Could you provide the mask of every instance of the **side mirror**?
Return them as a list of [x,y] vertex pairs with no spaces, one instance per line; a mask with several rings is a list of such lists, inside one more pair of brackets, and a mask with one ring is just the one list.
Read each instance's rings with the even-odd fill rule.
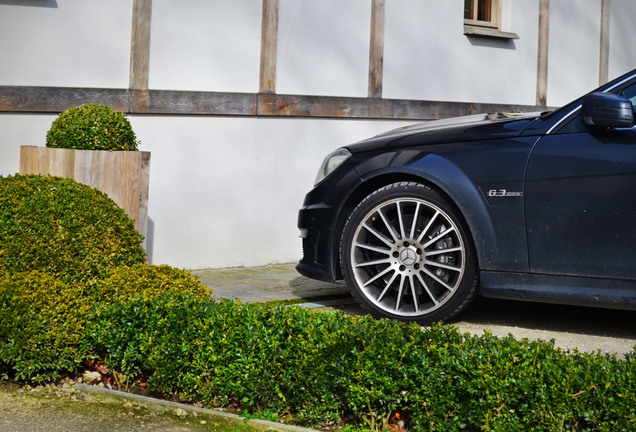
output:
[[634,115],[633,106],[630,100],[621,97],[614,94],[606,93],[593,93],[585,96],[582,107],[582,115],[583,121],[586,125],[594,127],[627,128],[634,126]]

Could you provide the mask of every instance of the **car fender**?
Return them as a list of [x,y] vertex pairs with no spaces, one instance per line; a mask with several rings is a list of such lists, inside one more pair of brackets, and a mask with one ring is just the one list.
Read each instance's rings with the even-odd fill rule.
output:
[[[528,267],[525,226],[513,233],[497,231],[493,222],[493,207],[488,201],[484,192],[456,163],[441,155],[431,153],[423,154],[419,151],[400,150],[390,154],[385,153],[368,159],[356,166],[356,170],[362,181],[358,188],[373,184],[379,187],[397,181],[417,181],[428,184],[441,190],[457,208],[464,218],[472,237],[479,268],[485,270],[526,271]],[[406,164],[403,157],[410,157],[410,161]],[[509,241],[512,235],[513,241]]]

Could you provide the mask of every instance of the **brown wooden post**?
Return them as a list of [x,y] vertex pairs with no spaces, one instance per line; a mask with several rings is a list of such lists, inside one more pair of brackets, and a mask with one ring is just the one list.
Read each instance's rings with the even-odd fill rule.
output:
[[539,11],[538,49],[537,74],[536,105],[538,106],[546,106],[547,100],[548,59],[549,39],[549,18],[550,0],[540,0]]
[[277,52],[278,28],[278,22],[279,0],[263,0],[262,7],[261,53],[259,83],[259,93],[276,93],[276,74]]
[[385,14],[385,0],[372,0],[372,7],[371,18],[370,41],[369,71],[368,88],[368,98],[382,98],[383,74],[384,40]]
[[599,76],[599,85],[602,85],[608,82],[609,54],[610,23],[610,8],[611,0],[602,0],[601,5],[601,17],[600,40]]
[[152,4],[152,0],[133,0],[132,32],[131,39],[131,54],[130,67],[129,88],[136,90],[147,90],[148,86],[150,47],[151,14]]

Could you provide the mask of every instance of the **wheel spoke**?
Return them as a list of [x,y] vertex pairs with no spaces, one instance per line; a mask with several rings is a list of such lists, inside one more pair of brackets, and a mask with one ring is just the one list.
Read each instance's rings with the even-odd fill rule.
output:
[[408,238],[413,239],[416,233],[416,226],[418,221],[419,213],[421,207],[421,203],[417,202],[416,204],[416,208],[414,213],[413,218],[411,229]]
[[386,218],[384,212],[380,209],[378,212],[387,229],[391,235],[394,241],[394,242],[398,242],[399,238],[397,233],[394,228],[391,224]]
[[432,251],[426,251],[424,252],[424,256],[428,257],[437,255],[449,253],[461,251],[464,250],[460,247],[458,246],[456,247],[449,248],[430,250]]
[[389,291],[390,287],[398,275],[397,271],[396,273],[395,271],[388,283],[387,282],[383,290],[379,296],[377,297],[377,301],[382,301],[387,293]]
[[428,295],[435,305],[439,304],[439,302],[435,296],[433,295],[423,277],[422,279],[421,273],[418,273],[417,276],[424,289]]
[[446,282],[441,279],[436,275],[428,270],[429,269],[424,268],[424,272],[430,277],[434,279],[434,280],[445,288],[449,291],[453,291],[454,288]]
[[377,259],[379,260],[368,261],[364,262],[356,263],[355,267],[358,268],[364,267],[378,265],[387,264],[391,263],[389,259]]
[[440,240],[442,238],[447,236],[456,229],[452,227],[450,227],[445,230],[437,235],[437,236],[433,238],[423,245],[425,249],[429,247],[433,244]]
[[377,274],[377,275],[370,279],[366,281],[363,285],[363,287],[367,287],[368,286],[386,274],[390,271],[392,271],[392,267],[389,266],[383,271]]
[[401,276],[398,292],[394,309],[395,311],[399,311],[401,305],[404,288],[404,285],[405,281],[409,278],[406,276]]
[[440,212],[436,211],[434,215],[431,218],[426,226],[422,231],[420,235],[416,241],[419,243],[421,242],[423,238],[428,232],[431,228]]
[[403,239],[407,238],[405,231],[403,215],[402,209],[401,202],[397,202],[396,205],[397,212],[398,216],[398,222],[400,230],[401,237],[399,238]]
[[392,247],[394,243],[389,239],[379,232],[377,231],[372,227],[365,223],[364,228],[367,230],[371,233],[381,241],[387,245],[387,246]]
[[390,255],[391,251],[390,249],[386,249],[379,247],[363,243],[357,243],[356,242],[355,247],[368,250],[379,253],[387,255]]
[[[416,291],[416,286],[412,276],[409,279],[411,291],[411,293],[413,301],[414,310],[417,312],[420,308],[419,303],[419,299],[418,295]],[[419,279],[419,271],[417,274]]]
[[461,271],[461,267],[446,264],[435,261],[427,261],[425,265],[429,265],[458,272]]

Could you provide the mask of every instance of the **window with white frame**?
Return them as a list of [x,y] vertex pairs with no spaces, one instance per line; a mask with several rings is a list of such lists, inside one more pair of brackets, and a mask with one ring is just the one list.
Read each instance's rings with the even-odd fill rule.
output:
[[480,36],[501,38],[508,39],[516,39],[519,37],[514,33],[506,32],[501,30],[501,18],[502,0],[464,0],[464,34],[471,36]]
[[464,20],[465,24],[482,26],[494,28],[498,28],[498,20],[500,4],[499,0],[465,0],[464,11]]

